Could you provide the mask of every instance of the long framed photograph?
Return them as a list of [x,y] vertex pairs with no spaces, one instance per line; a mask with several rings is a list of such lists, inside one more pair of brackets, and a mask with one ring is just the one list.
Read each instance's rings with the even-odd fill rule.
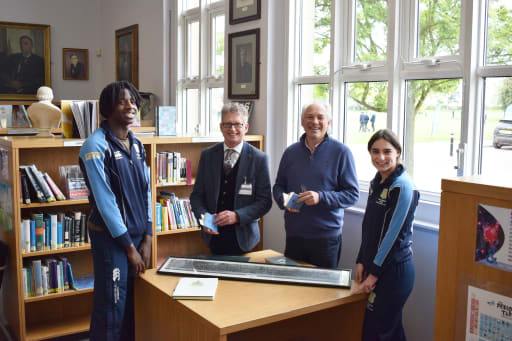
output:
[[46,25],[4,22],[0,22],[0,99],[17,100],[35,100],[38,87],[45,85],[51,87],[50,56],[50,26]]
[[259,98],[259,76],[260,54],[260,28],[251,30],[233,33],[228,35],[228,63],[229,67],[228,72],[228,98],[233,99],[255,99]]
[[138,24],[136,24],[131,26],[116,30],[115,34],[116,38],[115,48],[116,54],[116,80],[123,80],[131,82],[137,89],[138,87]]
[[63,48],[63,80],[89,80],[88,59],[88,49]]
[[230,25],[232,25],[248,21],[260,19],[261,17],[261,0],[229,0],[229,21]]

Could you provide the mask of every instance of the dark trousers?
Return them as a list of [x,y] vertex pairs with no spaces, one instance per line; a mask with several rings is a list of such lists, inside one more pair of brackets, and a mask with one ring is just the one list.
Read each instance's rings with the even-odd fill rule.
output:
[[[115,241],[107,231],[98,231],[89,229],[89,234],[91,241],[94,269],[94,283],[93,306],[90,329],[89,340],[134,340],[134,273],[133,268],[127,257],[125,250]],[[137,249],[142,241],[142,237],[135,238],[131,237]]]
[[219,235],[212,235],[209,247],[212,254],[217,255],[240,255],[246,253],[240,249],[236,235],[235,225],[230,225],[228,226],[222,226],[218,228]]
[[293,259],[302,261],[319,267],[328,268],[337,268],[341,254],[342,242],[342,237],[340,233],[337,237],[312,239],[299,237],[286,237],[285,256]]
[[374,292],[370,293],[364,318],[362,340],[365,341],[401,341],[406,339],[402,323],[402,311],[406,301],[413,289],[415,274],[415,270],[412,258],[402,263],[395,264],[386,269],[378,279]]

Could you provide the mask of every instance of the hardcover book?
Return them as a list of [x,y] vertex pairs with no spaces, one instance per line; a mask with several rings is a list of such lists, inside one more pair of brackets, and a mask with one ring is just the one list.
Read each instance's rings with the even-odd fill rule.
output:
[[300,196],[293,192],[289,193],[283,193],[283,202],[284,206],[293,209],[300,210],[303,205],[303,202],[298,203],[297,200],[300,199]]
[[182,277],[179,281],[172,295],[173,299],[184,299],[207,300],[212,300],[214,299],[218,283],[218,278],[185,277]]

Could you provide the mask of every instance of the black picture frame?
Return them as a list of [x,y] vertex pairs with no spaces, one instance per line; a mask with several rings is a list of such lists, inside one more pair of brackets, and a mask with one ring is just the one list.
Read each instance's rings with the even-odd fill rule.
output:
[[88,49],[67,48],[63,48],[63,80],[89,80],[88,57]]
[[259,80],[260,58],[260,29],[255,29],[233,33],[228,35],[228,99],[259,99]]
[[261,18],[261,0],[229,0],[229,21],[230,25],[232,25],[253,20],[257,20]]
[[36,100],[37,89],[41,86],[46,86],[51,87],[50,56],[50,25],[45,25],[8,22],[0,22],[0,100]]
[[139,56],[138,51],[138,23],[115,31],[116,40],[115,41],[116,65],[116,80],[121,81],[122,80],[131,82],[137,89],[139,85],[139,66],[138,60]]

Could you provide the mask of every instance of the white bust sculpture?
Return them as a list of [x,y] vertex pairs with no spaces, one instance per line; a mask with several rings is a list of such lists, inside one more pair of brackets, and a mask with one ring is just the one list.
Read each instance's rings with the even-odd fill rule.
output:
[[59,126],[61,119],[62,113],[60,109],[56,106],[51,103],[53,97],[53,93],[51,88],[43,86],[38,89],[37,94],[37,99],[40,101],[30,105],[27,111],[29,118],[32,124],[32,127],[40,129],[41,132],[45,130],[47,135],[51,129]]

